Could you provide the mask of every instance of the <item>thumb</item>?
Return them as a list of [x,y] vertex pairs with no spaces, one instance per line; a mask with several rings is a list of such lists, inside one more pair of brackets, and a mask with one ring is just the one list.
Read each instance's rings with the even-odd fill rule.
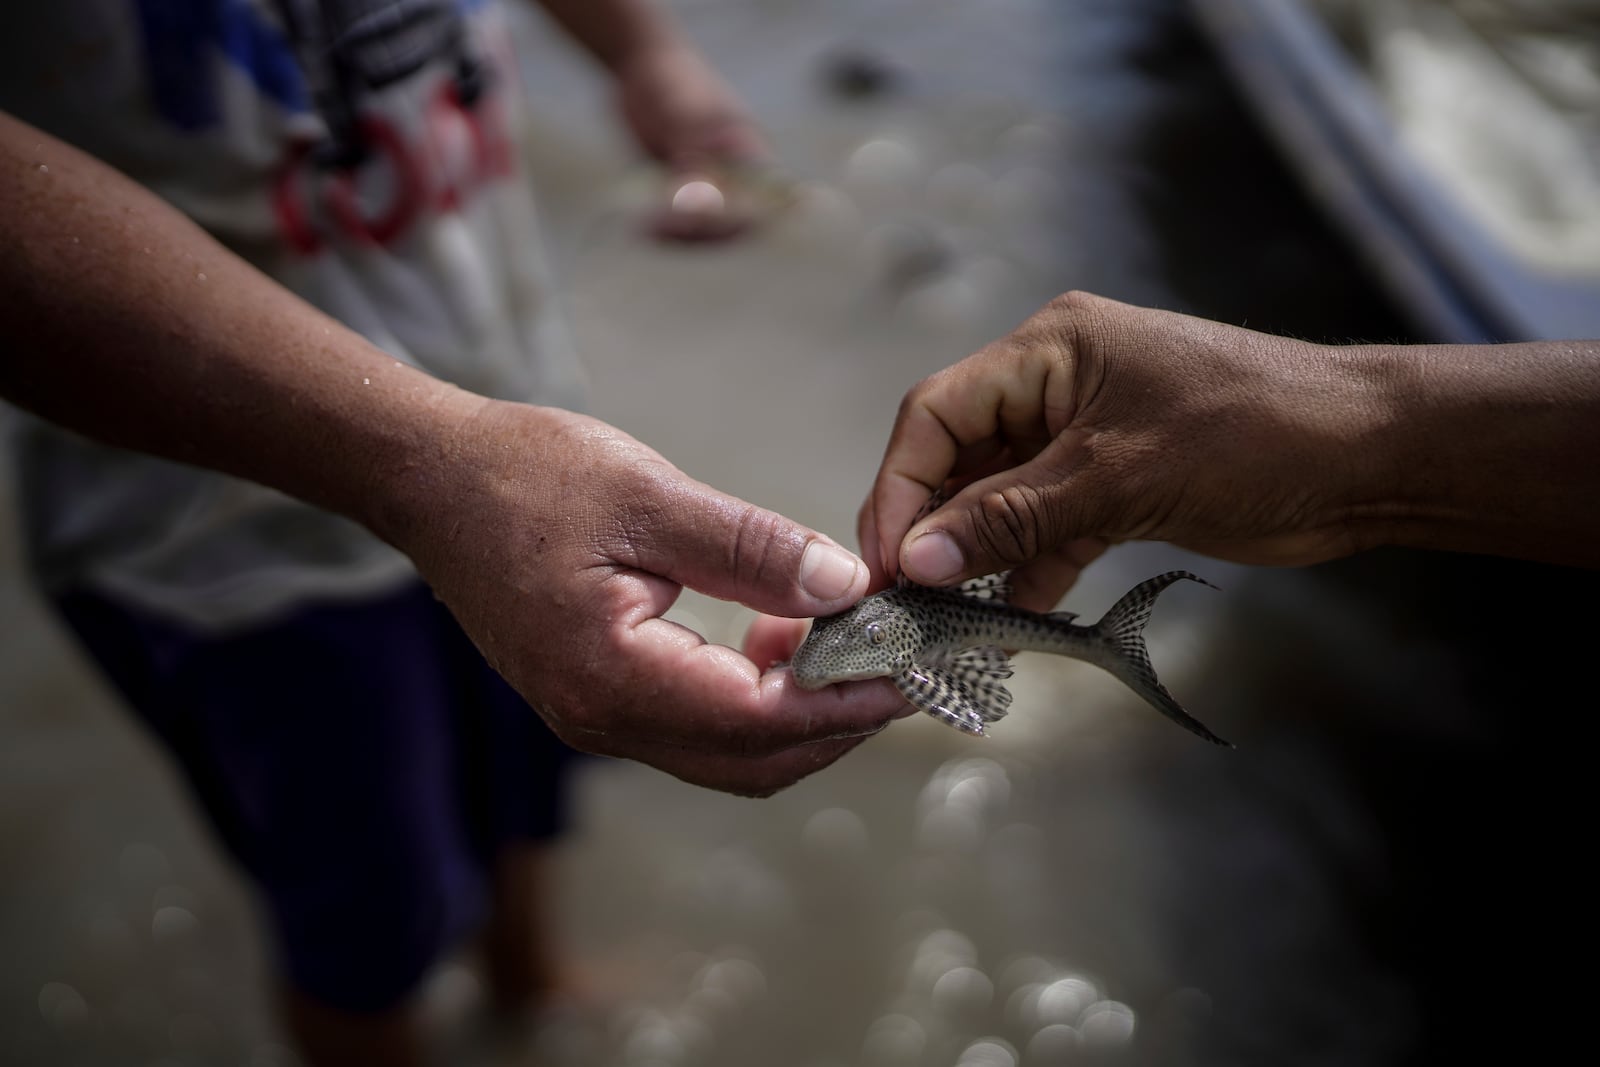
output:
[[734,601],[766,614],[797,618],[832,614],[845,609],[866,594],[869,574],[864,561],[831,539],[770,511],[696,483],[673,495],[669,503],[658,512],[650,528],[631,537],[637,567],[719,599]]
[[900,545],[900,568],[913,582],[935,586],[951,585],[971,578],[1021,567],[1080,539],[1107,535],[1099,520],[1102,501],[1072,485],[1069,471],[1080,451],[1081,439],[1064,433],[1028,462],[969,485],[927,518],[910,529]]

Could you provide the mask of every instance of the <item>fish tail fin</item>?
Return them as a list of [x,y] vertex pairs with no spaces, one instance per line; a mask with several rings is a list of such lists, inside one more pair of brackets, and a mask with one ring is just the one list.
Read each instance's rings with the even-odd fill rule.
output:
[[1102,665],[1170,719],[1207,741],[1230,748],[1234,746],[1214,733],[1186,711],[1158,680],[1150,660],[1143,633],[1157,599],[1164,590],[1179,581],[1190,580],[1215,588],[1212,584],[1187,571],[1171,571],[1142,582],[1126,593],[1094,627],[1106,648],[1107,660]]

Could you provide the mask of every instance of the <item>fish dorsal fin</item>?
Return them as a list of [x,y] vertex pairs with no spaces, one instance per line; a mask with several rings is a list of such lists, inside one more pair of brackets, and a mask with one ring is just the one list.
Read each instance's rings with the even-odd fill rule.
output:
[[1012,588],[1009,582],[1010,571],[1005,571],[970,579],[958,586],[956,590],[959,594],[974,599],[1001,602],[1008,602],[1012,594]]
[[[936,718],[964,732],[983,735],[986,725],[1004,717],[1012,699],[1008,689],[991,673],[983,673],[955,666],[952,658],[952,665],[930,666],[914,665],[895,677],[895,685],[908,702]],[[1010,676],[1008,665],[1001,677]]]
[[911,525],[916,525],[943,505],[950,498],[942,489],[934,491],[913,518]]
[[1067,611],[1057,611],[1048,613],[1047,617],[1053,620],[1064,623],[1071,623],[1079,617],[1078,613]]

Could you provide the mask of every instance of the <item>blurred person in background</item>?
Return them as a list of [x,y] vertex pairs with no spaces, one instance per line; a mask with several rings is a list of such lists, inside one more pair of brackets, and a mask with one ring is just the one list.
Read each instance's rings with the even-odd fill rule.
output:
[[[511,38],[495,4],[407,0],[222,0],[182,4],[93,0],[7,9],[0,105],[35,128],[9,122],[8,243],[19,276],[6,335],[13,352],[8,396],[97,439],[258,478],[311,503],[244,481],[90,441],[37,418],[24,418],[13,443],[31,571],[73,632],[181,766],[215,830],[259,886],[283,979],[287,1026],[314,1063],[408,1064],[421,1057],[414,993],[431,965],[481,927],[492,991],[507,1012],[527,1011],[561,991],[566,976],[547,914],[547,845],[562,830],[568,749],[487,664],[436,596],[465,613],[450,584],[463,579],[485,603],[472,635],[480,646],[519,638],[552,560],[513,559],[423,585],[414,563],[456,566],[434,533],[425,554],[312,504],[333,505],[377,528],[374,516],[272,469],[300,431],[275,426],[270,384],[284,345],[329,361],[287,364],[286,387],[309,396],[351,340],[275,292],[170,217],[38,131],[60,137],[143,184],[293,294],[350,327],[387,355],[356,380],[423,391],[409,365],[479,395],[548,404],[552,426],[527,431],[523,411],[479,435],[502,461],[554,463],[592,480],[592,511],[649,495],[626,479],[650,480],[708,518],[652,511],[649,520],[592,519],[573,501],[514,522],[577,546],[585,530],[693,527],[715,546],[693,553],[716,561],[688,579],[756,599],[776,584],[792,611],[810,615],[864,585],[865,569],[847,553],[776,519],[756,517],[754,531],[787,541],[767,563],[825,560],[823,599],[801,592],[795,571],[756,574],[739,553],[765,548],[760,536],[726,544],[755,510],[681,489],[682,476],[626,438],[554,413],[582,405],[583,377],[556,312],[522,164],[524,124]],[[766,150],[746,111],[649,0],[545,0],[543,7],[611,74],[621,115],[645,153],[681,174],[759,160]],[[710,769],[678,738],[658,748],[612,720],[597,728],[577,710],[623,706],[589,675],[627,676],[601,661],[569,672],[583,704],[528,663],[525,643],[496,663],[583,748],[646,759],[693,780],[746,792],[769,791],[833,759],[853,742],[835,742],[759,775],[737,773],[768,753],[735,729]],[[572,605],[558,591],[540,605],[568,643],[582,643],[622,614],[621,599]],[[503,526],[460,506],[449,535],[456,551]],[[882,698],[858,728],[816,716],[817,730],[867,733],[894,707]],[[725,218],[678,219],[676,237],[722,236]],[[228,445],[207,434],[191,403],[233,432],[269,435]],[[326,441],[316,462],[347,471],[366,456]],[[695,692],[695,706],[717,714],[736,701]],[[163,413],[142,405],[127,375],[151,387]],[[749,685],[738,697],[749,705],[784,699]],[[670,597],[629,618],[634,626],[666,611]],[[470,489],[459,479],[434,490],[441,500]],[[186,356],[212,368],[186,379]],[[231,393],[224,363],[244,375]]]

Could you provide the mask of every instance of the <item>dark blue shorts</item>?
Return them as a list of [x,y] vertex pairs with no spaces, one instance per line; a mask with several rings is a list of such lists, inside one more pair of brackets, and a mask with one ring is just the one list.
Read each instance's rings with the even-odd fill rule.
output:
[[492,859],[509,842],[548,839],[565,824],[564,779],[573,754],[483,659],[446,610],[421,586],[360,603],[314,606],[261,629],[220,637],[199,633],[97,595],[78,592],[56,598],[60,612],[140,716],[172,750],[221,838],[258,884],[271,920],[283,969],[295,988],[326,1004],[352,1012],[383,1011],[412,992],[430,965],[472,933],[485,917]]

